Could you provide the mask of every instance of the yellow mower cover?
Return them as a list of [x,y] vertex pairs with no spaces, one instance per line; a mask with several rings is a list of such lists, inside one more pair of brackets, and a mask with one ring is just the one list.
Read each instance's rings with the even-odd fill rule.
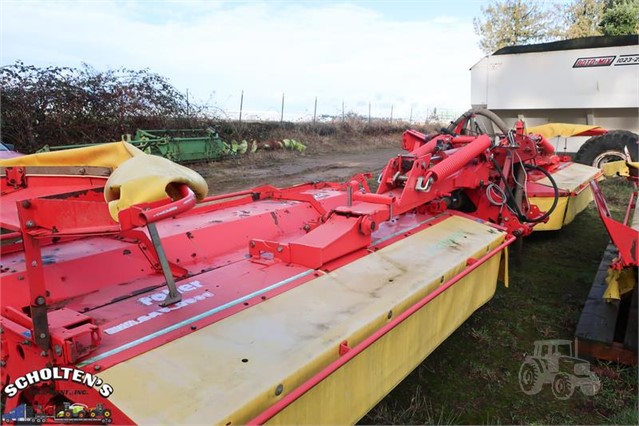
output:
[[208,186],[203,177],[196,172],[186,167],[176,164],[165,158],[147,154],[127,142],[115,142],[88,147],[52,152],[33,154],[0,161],[0,167],[59,166],[66,166],[105,167],[114,170],[105,185],[104,196],[108,203],[111,216],[117,223],[118,219],[118,212],[136,204],[158,201],[168,197],[174,198],[171,184],[181,183],[186,184],[194,191],[199,201],[208,194]]

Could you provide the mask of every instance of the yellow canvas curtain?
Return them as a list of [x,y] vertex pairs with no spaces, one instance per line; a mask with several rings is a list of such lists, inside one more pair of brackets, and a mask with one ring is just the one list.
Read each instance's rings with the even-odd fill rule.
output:
[[529,133],[539,134],[548,139],[556,136],[567,137],[575,136],[593,129],[599,129],[599,126],[586,125],[562,123],[551,123],[543,125],[526,128]]

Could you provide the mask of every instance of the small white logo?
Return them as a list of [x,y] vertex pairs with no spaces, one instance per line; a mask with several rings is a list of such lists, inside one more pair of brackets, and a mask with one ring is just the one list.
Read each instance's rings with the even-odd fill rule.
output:
[[573,357],[573,351],[572,340],[541,340],[534,342],[534,351],[533,355],[527,355],[520,368],[519,375],[519,383],[522,391],[528,395],[534,395],[540,392],[545,384],[550,384],[553,394],[557,399],[564,400],[569,399],[577,387],[585,396],[592,396],[599,392],[601,385],[599,377],[590,370],[590,363],[577,357],[576,350]]

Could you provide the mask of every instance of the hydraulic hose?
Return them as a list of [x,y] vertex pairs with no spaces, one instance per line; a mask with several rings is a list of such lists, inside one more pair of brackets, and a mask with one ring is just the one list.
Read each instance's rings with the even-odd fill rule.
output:
[[538,218],[533,220],[526,218],[527,221],[534,223],[538,223],[543,221],[552,214],[556,207],[558,203],[559,197],[559,189],[551,173],[541,167],[529,164],[524,164],[525,169],[531,169],[536,170],[540,172],[546,176],[549,180],[553,188],[554,196],[553,203],[547,212]]
[[[557,206],[559,198],[559,189],[552,175],[546,170],[537,166],[529,164],[524,164],[525,169],[533,169],[538,171],[545,175],[549,180],[553,188],[554,196],[553,202],[549,210],[544,213],[543,215],[538,218],[532,219],[525,215],[521,210],[515,201],[516,201],[515,197],[511,189],[508,185],[505,185],[505,190],[509,200],[510,201],[509,206],[513,208],[519,219],[531,223],[536,223],[543,222],[546,218],[550,216]],[[495,159],[491,157],[491,161],[500,175],[501,179],[505,182],[505,177],[501,168],[497,163]]]

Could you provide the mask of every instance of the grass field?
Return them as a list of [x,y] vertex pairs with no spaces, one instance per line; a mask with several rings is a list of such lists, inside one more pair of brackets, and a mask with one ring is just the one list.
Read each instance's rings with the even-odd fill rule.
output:
[[[592,362],[592,370],[601,378],[602,388],[594,397],[586,397],[578,391],[566,401],[556,400],[547,384],[538,395],[528,396],[521,391],[518,381],[518,372],[525,355],[531,353],[536,340],[553,339],[573,339],[579,316],[608,239],[593,203],[562,231],[537,233],[525,240],[521,254],[517,255],[514,249],[510,252],[510,288],[499,287],[494,298],[477,312],[437,349],[390,394],[360,422],[366,424],[638,424],[637,403],[638,367],[626,367],[612,363]],[[629,183],[619,180],[608,180],[601,184],[615,215],[620,217],[630,194]]]

